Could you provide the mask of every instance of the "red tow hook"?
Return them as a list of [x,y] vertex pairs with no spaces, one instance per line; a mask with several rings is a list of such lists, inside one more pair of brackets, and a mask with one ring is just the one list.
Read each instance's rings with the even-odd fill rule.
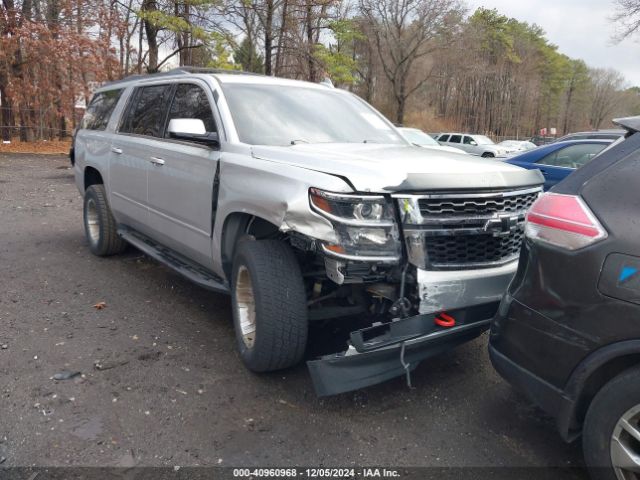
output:
[[439,326],[446,328],[450,328],[455,326],[456,324],[456,319],[444,312],[440,312],[442,313],[437,314],[434,320],[434,323]]

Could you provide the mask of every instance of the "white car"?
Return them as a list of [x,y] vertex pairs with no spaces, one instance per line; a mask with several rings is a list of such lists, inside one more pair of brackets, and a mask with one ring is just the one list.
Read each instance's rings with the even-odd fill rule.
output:
[[421,130],[414,128],[409,128],[403,127],[398,129],[403,136],[411,143],[416,146],[457,153],[465,154],[468,153],[459,148],[440,145],[434,138]]
[[517,153],[522,152],[536,148],[537,146],[533,143],[529,141],[506,140],[499,143],[498,145],[506,149],[508,153]]
[[494,143],[491,139],[483,135],[477,135],[457,133],[440,133],[436,139],[441,145],[452,147],[459,148],[473,155],[477,155],[486,158],[503,157],[507,157],[507,149]]

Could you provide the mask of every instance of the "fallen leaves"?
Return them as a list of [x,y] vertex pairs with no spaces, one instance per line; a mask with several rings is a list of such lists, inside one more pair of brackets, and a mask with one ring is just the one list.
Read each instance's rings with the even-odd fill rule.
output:
[[45,154],[68,154],[71,144],[71,139],[65,140],[40,141],[32,142],[21,142],[17,139],[13,139],[10,144],[0,142],[0,153],[22,153]]
[[97,310],[101,310],[107,307],[106,302],[102,301],[99,302],[92,306]]

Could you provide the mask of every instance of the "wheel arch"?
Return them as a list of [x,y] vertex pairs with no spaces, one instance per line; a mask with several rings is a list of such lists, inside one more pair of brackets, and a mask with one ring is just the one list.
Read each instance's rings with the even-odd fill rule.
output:
[[83,175],[84,179],[84,191],[90,186],[96,184],[104,184],[104,180],[99,170],[91,166],[85,167]]
[[573,430],[581,428],[587,411],[593,399],[599,390],[611,379],[628,369],[640,364],[640,339],[617,342],[603,347],[589,355],[575,368],[566,385],[565,391],[573,400],[573,407],[564,422],[567,430]]
[[221,255],[222,267],[227,278],[231,279],[231,271],[233,259],[238,242],[244,235],[250,235],[259,238],[270,238],[280,233],[279,227],[267,220],[259,216],[244,212],[233,212],[226,216],[223,226],[221,238]]

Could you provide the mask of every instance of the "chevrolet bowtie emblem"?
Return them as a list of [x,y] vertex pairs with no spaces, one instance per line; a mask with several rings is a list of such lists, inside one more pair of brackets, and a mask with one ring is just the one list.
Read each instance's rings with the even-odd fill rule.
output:
[[483,228],[483,230],[495,236],[506,236],[518,229],[518,216],[513,216],[495,213],[493,217],[487,220]]

